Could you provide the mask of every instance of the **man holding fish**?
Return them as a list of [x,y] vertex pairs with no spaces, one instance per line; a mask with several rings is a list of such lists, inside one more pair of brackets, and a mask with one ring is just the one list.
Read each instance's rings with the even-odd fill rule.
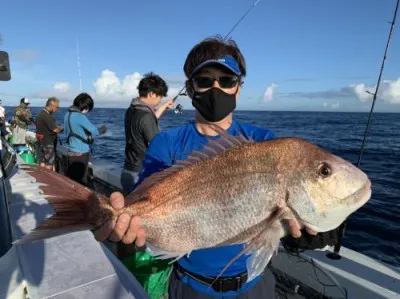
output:
[[[258,159],[247,159],[244,166],[238,155],[226,161],[235,161],[236,165],[222,164],[226,170],[225,174],[220,168],[218,176],[208,182],[205,178],[214,176],[212,165],[197,174],[199,183],[204,176],[204,187],[187,185],[187,191],[194,202],[205,200],[199,208],[186,213],[197,213],[197,226],[182,227],[182,234],[168,236],[178,243],[186,238],[200,236],[199,227],[206,226],[218,216],[208,216],[204,209],[213,208],[214,202],[207,203],[207,198],[219,197],[215,192],[234,193],[226,205],[234,214],[237,209],[260,209],[250,206],[256,197],[253,193],[266,192],[274,208],[266,219],[254,220],[255,225],[245,231],[250,237],[242,238],[237,234],[227,242],[208,248],[201,247],[184,255],[169,255],[177,258],[171,278],[169,289],[169,298],[207,298],[218,296],[231,296],[235,298],[275,298],[275,280],[272,273],[266,266],[277,246],[274,242],[279,243],[279,239],[285,235],[287,240],[294,244],[294,238],[301,238],[302,233],[310,239],[319,232],[319,247],[332,244],[332,240],[320,238],[326,232],[334,236],[335,230],[346,217],[367,201],[370,184],[366,176],[346,162],[332,155],[313,148],[308,149],[304,156],[311,155],[310,160],[297,158],[303,154],[302,143],[294,142],[283,146],[270,130],[256,127],[233,120],[233,115],[246,71],[245,59],[234,41],[226,41],[219,37],[206,39],[194,46],[188,55],[184,67],[187,91],[195,110],[195,121],[157,134],[149,146],[137,186],[150,185],[150,181],[145,179],[186,159],[194,152],[186,165],[192,166],[194,160],[201,161],[201,156],[210,157],[212,152],[223,145],[215,143],[223,133],[221,129],[228,133],[224,138],[230,144],[243,142],[231,136],[238,136],[256,143],[271,139],[271,159],[275,158],[282,154],[281,163],[277,163],[268,174],[273,177],[265,180],[275,186],[265,191],[262,183],[260,165],[270,161],[260,161],[265,156],[257,156],[256,151],[248,150]],[[142,247],[149,238],[148,226],[144,229],[142,225],[146,219],[124,212],[95,231],[96,239],[100,241],[109,240]],[[304,166],[304,176],[298,176],[299,185],[288,187],[283,193],[278,187],[289,181],[289,177]],[[125,201],[132,203],[120,193],[113,193],[110,198],[112,207],[119,210],[124,208]],[[356,204],[345,203],[336,211],[335,198],[349,198],[354,194],[358,195]],[[237,175],[250,177],[237,179],[231,174],[242,167],[248,171]],[[210,141],[216,146],[201,154],[202,146]],[[353,186],[342,186],[345,178],[353,180]],[[242,205],[235,201],[235,197],[244,199],[241,203],[248,201],[249,205]],[[219,234],[211,228],[205,230],[209,236]],[[260,213],[255,212],[247,221],[257,218]],[[308,170],[316,177],[306,178]],[[314,160],[327,161],[316,164],[314,172]],[[333,214],[317,211],[325,208]],[[185,251],[183,247],[177,246],[176,251]],[[336,182],[326,182],[333,176]],[[267,250],[265,243],[272,244]],[[289,236],[282,232],[289,231]],[[233,227],[240,224],[232,223]],[[169,253],[162,252],[167,257]],[[243,244],[245,239],[250,241]]]

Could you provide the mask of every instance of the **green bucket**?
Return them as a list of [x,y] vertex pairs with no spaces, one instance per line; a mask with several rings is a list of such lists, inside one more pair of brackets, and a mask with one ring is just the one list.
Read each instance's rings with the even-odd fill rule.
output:
[[24,153],[20,154],[20,155],[22,159],[23,159],[25,163],[30,164],[36,164],[36,160],[34,155],[31,153]]
[[13,134],[10,134],[9,138],[8,139],[8,144],[11,145],[13,144]]
[[123,263],[135,277],[152,299],[159,299],[168,298],[169,275],[172,269],[172,264],[168,263],[172,260],[158,260],[153,258],[148,252],[144,251],[145,252],[135,252],[130,256],[122,260]]

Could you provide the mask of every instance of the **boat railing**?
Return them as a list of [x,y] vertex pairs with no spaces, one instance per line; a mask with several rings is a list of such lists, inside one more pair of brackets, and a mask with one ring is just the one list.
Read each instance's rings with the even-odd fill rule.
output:
[[13,170],[16,163],[16,154],[9,145],[5,142],[2,143],[1,157],[0,180],[0,244],[0,257],[6,254],[12,246],[12,237],[10,219],[9,215],[8,202],[6,194],[6,180],[11,174]]

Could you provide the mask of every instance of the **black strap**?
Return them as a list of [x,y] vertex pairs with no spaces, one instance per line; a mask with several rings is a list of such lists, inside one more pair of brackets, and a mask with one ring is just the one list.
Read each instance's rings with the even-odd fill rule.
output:
[[71,111],[70,109],[67,121],[68,126],[69,130],[69,133],[67,137],[67,143],[70,144],[70,142],[69,142],[71,137],[74,137],[85,143],[89,145],[91,144],[88,140],[77,134],[72,131],[72,126],[71,128],[70,120],[72,112],[78,112],[76,111]]
[[247,281],[248,273],[244,272],[236,276],[226,277],[219,277],[216,281],[216,277],[212,277],[199,275],[191,272],[183,268],[179,263],[175,263],[175,270],[182,275],[186,275],[204,284],[210,286],[212,283],[212,288],[217,292],[239,291],[246,282]]

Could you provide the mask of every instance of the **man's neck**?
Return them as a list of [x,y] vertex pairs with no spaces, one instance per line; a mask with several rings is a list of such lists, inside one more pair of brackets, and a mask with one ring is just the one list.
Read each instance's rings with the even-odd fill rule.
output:
[[198,131],[200,133],[204,135],[211,136],[215,136],[219,135],[213,128],[213,126],[217,126],[222,129],[225,130],[229,129],[229,128],[232,124],[233,119],[232,118],[232,114],[230,114],[225,118],[222,120],[218,122],[212,123],[205,121],[197,111],[196,113],[196,117],[195,124]]
[[139,101],[147,105],[152,108],[153,108],[153,105],[152,105],[150,100],[148,98],[144,97],[139,97],[138,100]]
[[48,110],[48,109],[46,106],[44,109],[47,113],[52,114],[52,111]]

